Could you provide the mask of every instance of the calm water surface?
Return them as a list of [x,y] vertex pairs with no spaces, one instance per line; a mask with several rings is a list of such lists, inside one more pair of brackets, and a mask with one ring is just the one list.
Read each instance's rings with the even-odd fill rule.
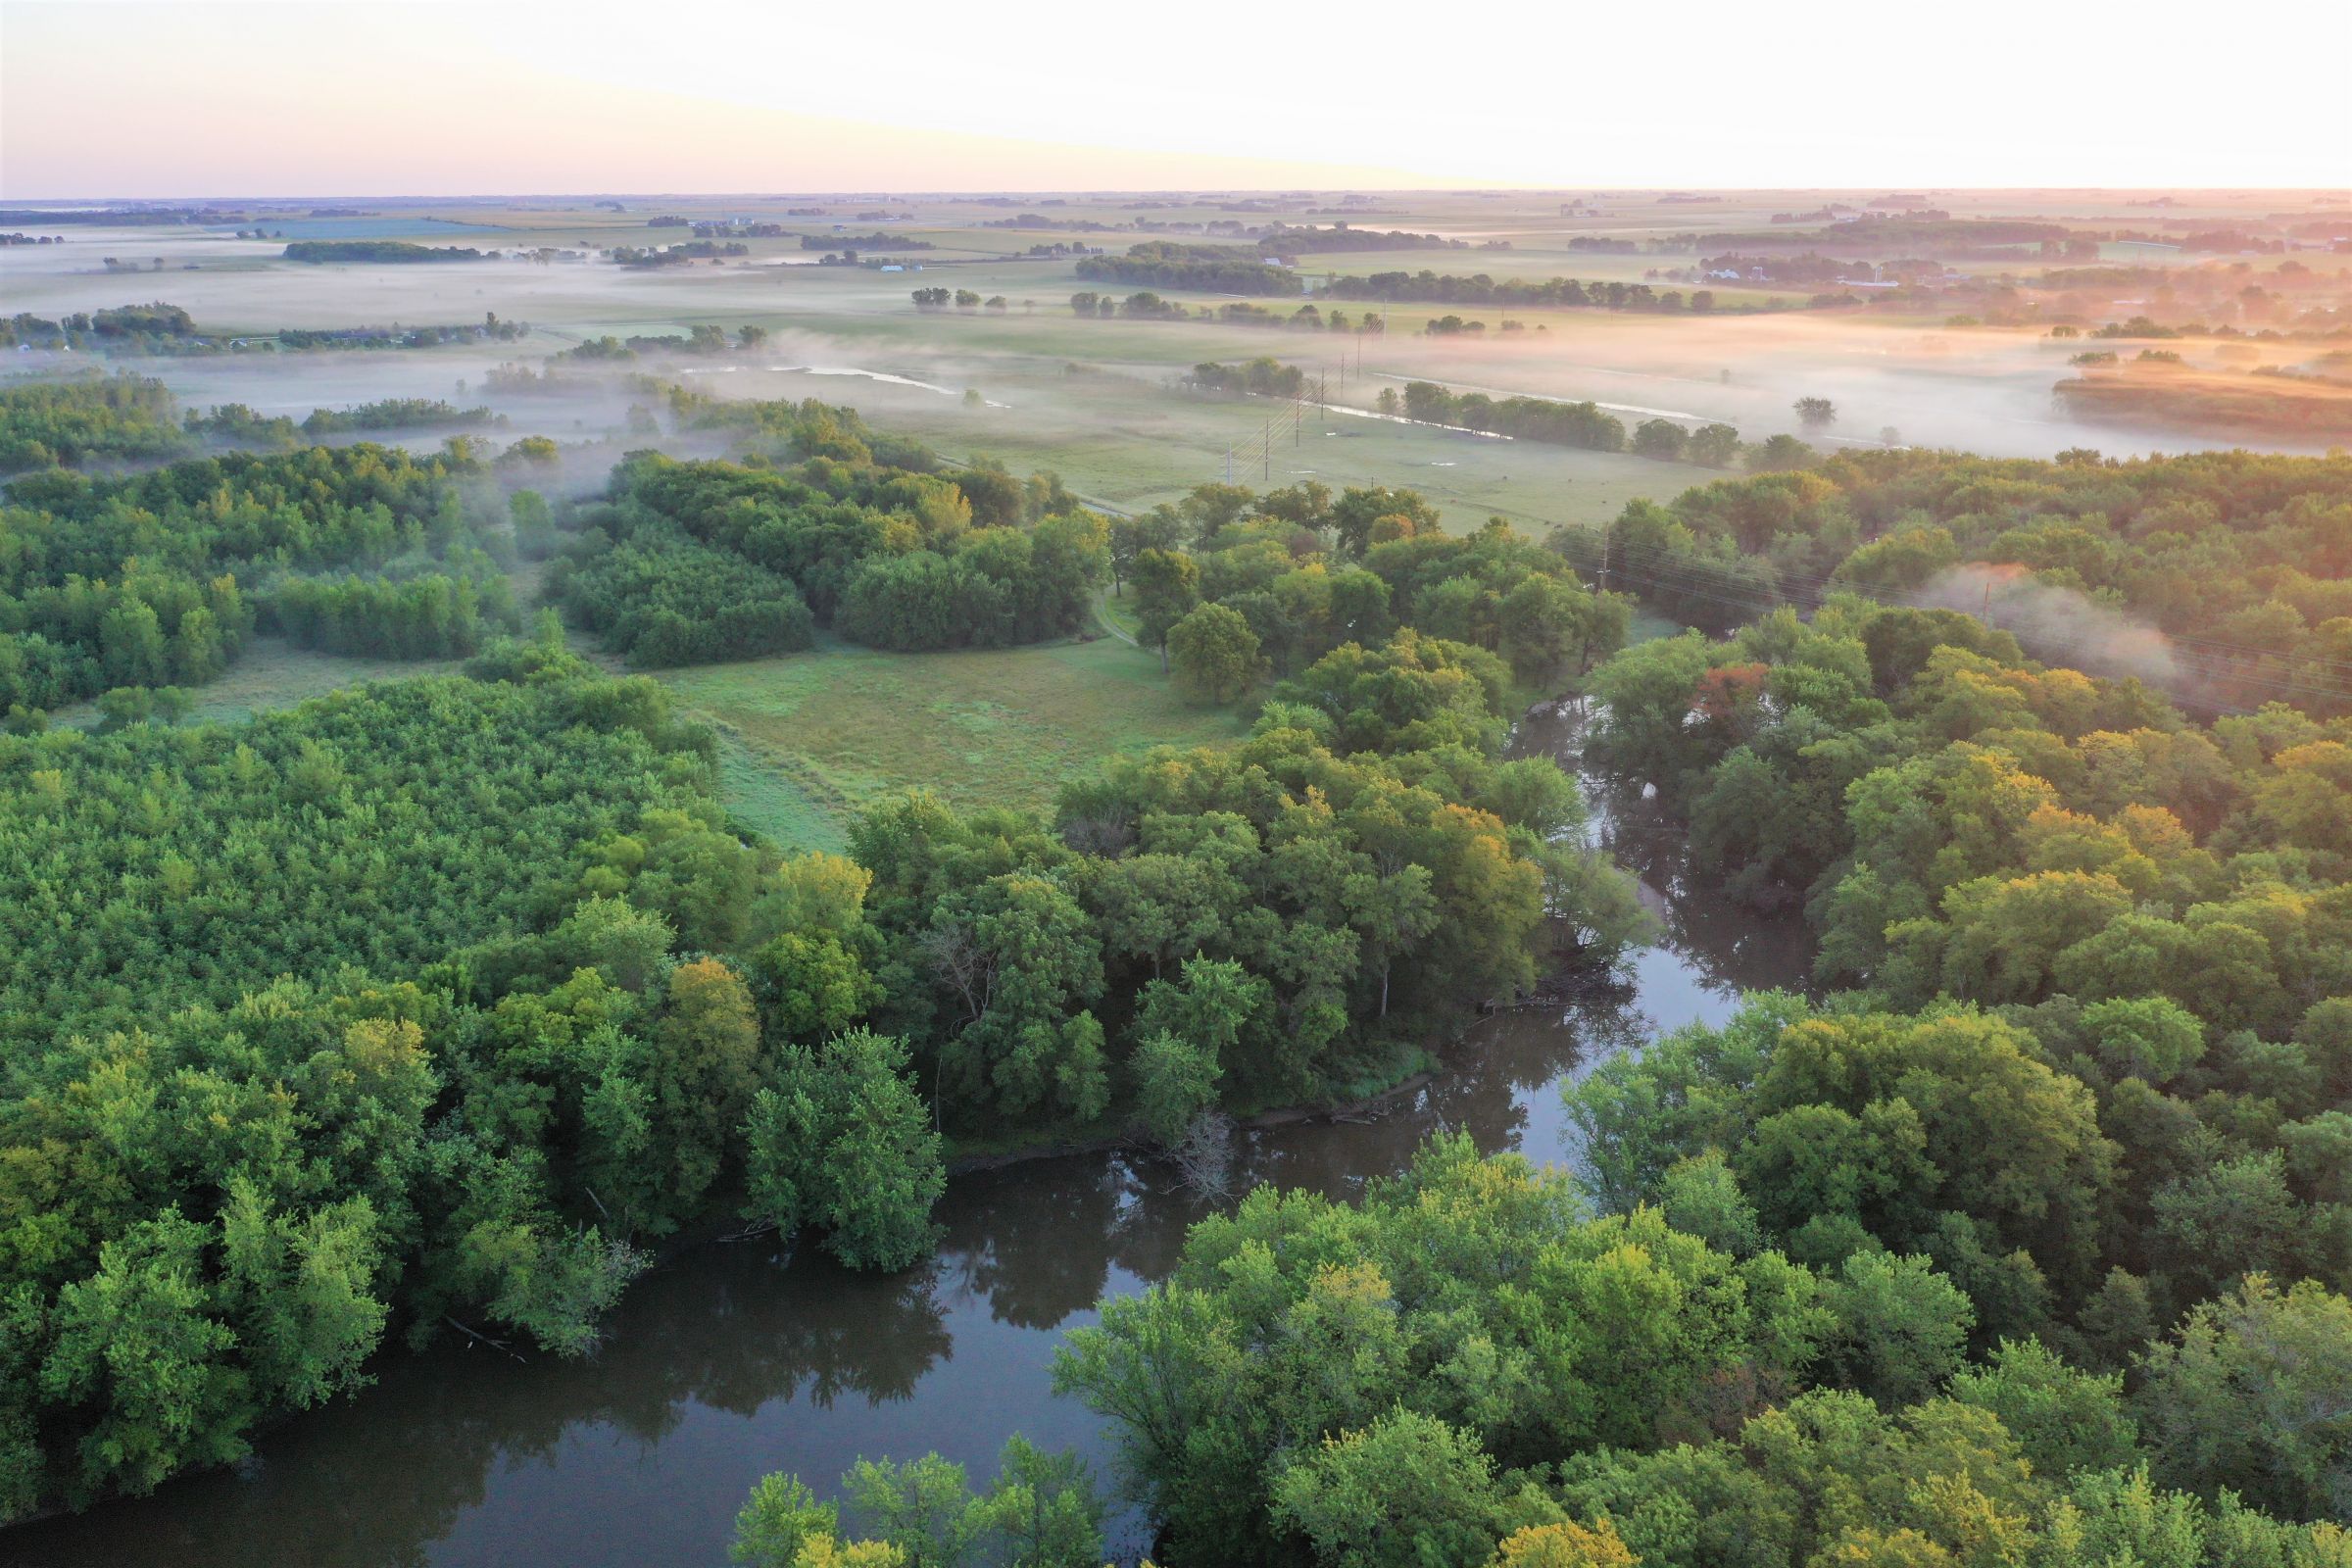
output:
[[[940,1210],[946,1238],[927,1267],[886,1280],[843,1271],[809,1249],[788,1258],[767,1242],[693,1248],[632,1289],[597,1356],[576,1362],[441,1346],[424,1354],[385,1353],[371,1390],[270,1431],[242,1468],[174,1481],[150,1497],[0,1535],[0,1562],[28,1568],[466,1565],[724,1564],[733,1515],[761,1474],[792,1469],[823,1491],[858,1456],[906,1458],[934,1448],[985,1478],[1007,1434],[1083,1451],[1106,1471],[1110,1448],[1100,1421],[1049,1390],[1052,1353],[1063,1331],[1092,1321],[1098,1298],[1134,1293],[1168,1272],[1201,1204],[1152,1162],[1103,1154],[1049,1160],[956,1179]],[[1609,800],[1592,780],[1598,841],[1641,876],[1665,936],[1631,961],[1619,985],[1587,989],[1479,1020],[1437,1081],[1376,1119],[1272,1128],[1243,1136],[1237,1187],[1272,1182],[1345,1196],[1400,1167],[1433,1129],[1467,1128],[1482,1147],[1566,1163],[1575,1151],[1557,1089],[1593,1063],[1665,1028],[1727,1017],[1740,990],[1801,984],[1810,956],[1802,926],[1740,911],[1680,881],[1676,837],[1637,800]],[[1541,710],[1522,723],[1513,751],[1575,761],[1573,718]]]

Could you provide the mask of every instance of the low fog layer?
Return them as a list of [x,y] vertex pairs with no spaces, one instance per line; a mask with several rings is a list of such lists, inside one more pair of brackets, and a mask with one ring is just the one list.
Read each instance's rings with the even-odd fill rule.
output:
[[1977,564],[1962,564],[1939,573],[1913,596],[1920,605],[1965,612],[2016,635],[2022,645],[2036,656],[2093,673],[2119,678],[2129,676],[2177,691],[2188,677],[2165,633],[2071,588],[2043,583],[2023,565]]
[[[2116,455],[2210,444],[2072,420],[2055,407],[2049,388],[2069,371],[2064,346],[2023,331],[1924,329],[1851,315],[1790,314],[1702,318],[1585,311],[1527,314],[1549,328],[1477,338],[1365,337],[1356,336],[1188,323],[1071,320],[1065,301],[1079,285],[1066,262],[931,270],[940,280],[1011,296],[1008,313],[919,315],[906,298],[915,274],[786,266],[761,258],[636,271],[602,263],[308,267],[276,261],[281,246],[185,231],[98,230],[69,233],[61,245],[0,251],[0,275],[14,308],[48,317],[161,298],[189,310],[205,331],[473,322],[490,313],[533,327],[521,342],[392,353],[189,357],[143,365],[193,406],[236,400],[273,414],[387,396],[439,396],[478,401],[481,374],[504,360],[534,361],[588,336],[672,333],[695,321],[767,326],[777,336],[746,364],[871,369],[956,390],[973,385],[1031,418],[1087,424],[1091,399],[1028,390],[1017,400],[991,389],[1012,377],[1038,382],[1073,360],[1156,381],[1204,360],[1271,355],[1325,374],[1335,402],[1369,406],[1380,386],[1422,377],[1467,389],[1600,402],[1631,424],[1652,416],[1734,423],[1751,440],[1799,428],[1789,407],[1799,396],[1831,399],[1838,421],[1803,434],[1820,446],[1886,441],[2035,457],[2085,444]],[[626,398],[498,404],[548,434],[577,437],[619,420]],[[870,403],[874,382],[809,391]],[[735,393],[731,377],[704,374],[697,383],[721,396]],[[135,261],[141,271],[107,271],[106,257]]]

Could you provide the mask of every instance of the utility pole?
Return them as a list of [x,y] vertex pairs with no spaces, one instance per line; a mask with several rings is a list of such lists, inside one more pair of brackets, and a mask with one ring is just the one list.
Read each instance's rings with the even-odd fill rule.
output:
[[1261,477],[1263,481],[1270,482],[1270,460],[1272,440],[1272,420],[1269,416],[1266,422],[1263,452],[1263,471]]
[[1232,483],[1234,451],[1230,442],[1225,459],[1225,483],[1229,485]]

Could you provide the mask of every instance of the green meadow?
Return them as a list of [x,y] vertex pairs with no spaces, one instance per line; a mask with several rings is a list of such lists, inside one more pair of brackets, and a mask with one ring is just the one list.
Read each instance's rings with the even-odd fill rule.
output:
[[1230,743],[1247,727],[1235,711],[1188,707],[1161,675],[1156,656],[1106,637],[1008,650],[896,655],[835,644],[816,653],[660,672],[685,710],[713,723],[721,736],[725,803],[744,823],[788,846],[837,848],[854,814],[876,800],[916,786],[932,790],[962,810],[998,807],[1044,810],[1062,782],[1108,754]]

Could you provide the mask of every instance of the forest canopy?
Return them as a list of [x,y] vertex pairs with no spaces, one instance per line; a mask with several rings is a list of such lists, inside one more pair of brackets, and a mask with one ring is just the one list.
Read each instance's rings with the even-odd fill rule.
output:
[[578,514],[579,532],[550,572],[547,593],[631,662],[648,665],[744,658],[808,647],[816,627],[829,627],[869,646],[907,651],[1007,646],[1066,635],[1083,624],[1093,590],[1108,573],[1105,522],[1080,508],[1050,473],[1017,480],[999,466],[976,465],[942,474],[928,454],[888,445],[877,455],[856,415],[813,404],[758,406],[775,412],[774,436],[797,462],[782,467],[635,455],[613,470],[605,502]]
[[483,492],[486,464],[463,438],[428,458],[369,443],[268,453],[226,452],[130,475],[99,476],[52,467],[16,478],[0,511],[0,708],[16,727],[37,726],[46,710],[112,691],[199,686],[220,675],[257,631],[282,630],[307,645],[412,657],[467,655],[517,620],[502,559],[513,559],[505,506]]
[[[1482,1568],[1796,1568],[1800,1565],[2009,1563],[2037,1568],[2122,1563],[2335,1565],[2349,1549],[2338,1492],[2239,1494],[2234,1487],[2267,1477],[2259,1409],[2331,1389],[2328,1371],[2266,1361],[2265,1341],[2314,1348],[2352,1330],[2352,1301],[2306,1285],[2287,1292],[2257,1275],[2163,1345],[2138,1396],[2029,1341],[2002,1341],[1971,1366],[1972,1306],[1923,1255],[1873,1250],[1816,1269],[1776,1250],[1719,1166],[1681,1164],[1665,1204],[1593,1216],[1561,1171],[1538,1172],[1514,1155],[1480,1160],[1466,1137],[1437,1138],[1402,1176],[1376,1182],[1355,1204],[1266,1187],[1194,1227],[1172,1276],[1136,1297],[1102,1302],[1101,1325],[1069,1333],[1055,1381],[1113,1423],[1124,1473],[1143,1493],[1171,1560]],[[2211,1462],[2180,1438],[2194,1428],[2226,1441],[2234,1420],[2238,1446]],[[2323,1439],[2306,1459],[2340,1487],[2345,1453]]]

